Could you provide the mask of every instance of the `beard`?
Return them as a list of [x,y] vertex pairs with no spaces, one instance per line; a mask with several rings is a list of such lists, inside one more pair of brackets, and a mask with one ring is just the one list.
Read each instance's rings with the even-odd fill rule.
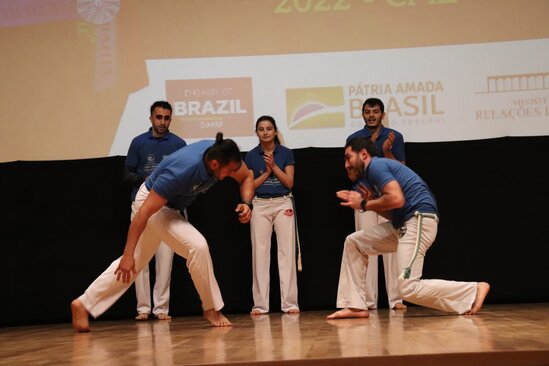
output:
[[355,165],[348,168],[347,171],[348,178],[353,182],[355,182],[363,177],[365,165],[363,161],[357,159],[357,161]]

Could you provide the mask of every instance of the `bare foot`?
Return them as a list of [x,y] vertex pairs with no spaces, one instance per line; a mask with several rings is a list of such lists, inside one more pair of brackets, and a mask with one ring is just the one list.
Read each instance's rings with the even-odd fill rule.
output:
[[257,309],[253,309],[250,313],[250,315],[265,315],[269,313],[266,312],[261,312],[261,311]]
[[365,318],[369,317],[369,315],[368,310],[351,308],[345,308],[331,314],[327,316],[328,319],[332,319],[353,318]]
[[401,303],[396,303],[394,307],[393,306],[393,310],[402,310],[407,309],[407,306],[405,304]]
[[300,310],[298,309],[291,309],[286,312],[288,314],[299,314],[300,312]]
[[142,321],[144,321],[149,319],[149,314],[147,313],[139,313],[135,318],[135,320]]
[[340,328],[349,328],[358,327],[369,324],[369,318],[349,318],[343,319],[339,318],[341,319],[327,319],[326,322],[331,325]]
[[170,320],[173,318],[167,314],[163,313],[160,313],[155,316],[155,318],[158,320]]
[[232,326],[233,324],[219,311],[217,311],[213,309],[209,310],[205,310],[203,314],[207,321],[208,320],[212,325],[212,326],[217,327]]
[[490,289],[490,285],[488,283],[484,282],[479,282],[477,285],[476,297],[470,311],[465,313],[465,314],[469,315],[473,315],[479,312],[482,307],[484,301]]
[[72,325],[73,329],[77,332],[88,332],[90,331],[88,315],[89,316],[87,311],[84,307],[82,303],[76,298],[71,304],[72,320]]

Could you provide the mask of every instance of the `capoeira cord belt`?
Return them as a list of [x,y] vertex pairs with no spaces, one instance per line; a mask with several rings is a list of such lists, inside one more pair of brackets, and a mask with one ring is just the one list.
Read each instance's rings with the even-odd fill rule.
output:
[[297,269],[300,273],[302,271],[302,267],[301,254],[299,237],[298,226],[297,218],[296,213],[296,207],[294,198],[292,194],[290,192],[289,196],[292,202],[294,214],[295,228],[296,249],[297,251]]
[[418,224],[416,240],[414,251],[414,253],[408,265],[403,270],[398,279],[406,279],[410,278],[411,272],[411,268],[413,264],[417,257],[419,251],[421,240],[422,227],[422,223],[423,217],[431,218],[436,220],[438,215],[431,213],[422,213],[418,211],[414,212],[414,216],[418,217]]

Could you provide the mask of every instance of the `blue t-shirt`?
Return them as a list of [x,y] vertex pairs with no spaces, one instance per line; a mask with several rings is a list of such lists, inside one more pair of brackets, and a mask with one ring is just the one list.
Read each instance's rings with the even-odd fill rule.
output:
[[209,148],[214,144],[214,140],[203,140],[188,145],[176,151],[161,161],[157,167],[144,183],[148,190],[154,189],[157,194],[168,200],[166,206],[179,210],[183,210],[189,206],[198,194],[206,192],[218,180],[209,173],[204,161],[204,155]]
[[[274,173],[272,173],[261,186],[257,187],[255,191],[256,196],[263,198],[275,197],[289,194],[291,191],[281,183]],[[263,151],[260,144],[247,153],[245,157],[245,162],[248,168],[254,171],[254,179],[258,177],[266,171],[266,165],[263,158]],[[292,150],[279,144],[276,144],[273,156],[276,164],[281,170],[285,170],[286,166],[295,165],[295,163]]]
[[[185,141],[173,133],[169,132],[164,136],[160,138],[154,137],[152,133],[152,127],[148,131],[134,138],[130,145],[126,159],[125,165],[132,169],[141,177],[145,177],[149,176],[163,159],[170,154],[178,149],[187,145]],[[131,195],[132,202],[133,201],[139,187],[133,187]]]
[[370,163],[365,169],[364,176],[360,181],[366,185],[374,194],[378,198],[384,186],[388,183],[395,180],[399,183],[405,199],[405,203],[403,207],[391,210],[392,214],[392,223],[395,228],[399,228],[418,211],[424,213],[431,213],[438,214],[438,210],[435,198],[428,186],[416,173],[405,165],[392,159],[373,157]]
[[[391,151],[395,157],[399,161],[405,161],[405,152],[403,135],[399,132],[393,129],[385,127],[382,124],[378,138],[375,142],[376,148],[380,157],[383,157],[383,144],[387,139],[390,132],[394,132],[394,140],[392,146]],[[357,131],[352,134],[347,138],[346,143],[358,137],[364,137],[371,138],[372,135],[369,129],[365,125],[365,127]]]

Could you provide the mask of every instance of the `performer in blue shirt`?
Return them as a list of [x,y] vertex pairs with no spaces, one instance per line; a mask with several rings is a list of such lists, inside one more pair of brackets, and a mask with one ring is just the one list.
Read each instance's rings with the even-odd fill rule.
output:
[[242,160],[240,152],[235,142],[229,139],[223,139],[223,133],[218,133],[215,141],[205,140],[194,143],[178,150],[162,160],[158,166],[141,186],[136,196],[132,222],[131,222],[123,255],[112,263],[88,288],[83,294],[71,303],[73,329],[78,332],[89,332],[89,314],[96,318],[107,310],[129,287],[137,275],[150,260],[162,240],[178,254],[187,260],[187,266],[202,303],[204,317],[214,326],[228,326],[233,325],[220,311],[224,305],[219,287],[215,278],[208,245],[203,235],[187,221],[180,212],[190,205],[197,195],[206,191],[217,182],[229,176],[239,182],[242,202],[235,207],[241,223],[246,223],[250,221],[254,190],[252,174]]
[[254,213],[250,222],[251,228],[253,283],[252,289],[254,302],[251,314],[256,315],[269,313],[270,271],[271,238],[274,226],[276,235],[281,298],[281,311],[288,313],[299,313],[297,284],[295,247],[296,241],[296,226],[292,192],[294,181],[294,159],[292,150],[281,145],[277,135],[277,127],[274,118],[270,116],[262,116],[257,119],[255,131],[261,143],[246,154],[245,161],[250,170],[254,173],[254,184],[256,195],[253,200],[254,206]]
[[399,132],[393,129],[383,126],[382,122],[385,117],[384,106],[383,102],[377,98],[367,98],[363,104],[362,111],[363,117],[365,124],[363,128],[353,133],[347,138],[346,143],[358,137],[366,137],[375,143],[376,148],[382,157],[384,157],[405,163],[405,151],[403,135]]
[[[405,163],[405,152],[403,135],[397,131],[393,129],[385,127],[382,123],[385,117],[384,103],[378,98],[367,98],[363,104],[362,109],[362,114],[365,124],[363,128],[350,135],[347,139],[346,143],[358,137],[365,137],[370,139],[375,144],[378,156],[384,157]],[[397,288],[398,267],[395,253],[384,253],[382,256],[384,267],[384,272],[385,284],[388,300],[389,308],[394,309],[405,309],[407,305],[404,305]],[[378,264],[379,260],[377,255],[371,255],[369,259],[365,282],[366,290],[366,302],[369,309],[377,309],[378,305]],[[366,211],[354,210],[355,228],[357,231],[368,228],[386,221],[387,220],[373,211]],[[354,182],[355,185],[360,182]]]
[[[166,101],[156,101],[151,105],[149,119],[152,125],[148,131],[134,138],[130,145],[126,159],[124,173],[124,180],[132,186],[131,199],[135,206],[135,197],[139,188],[144,181],[154,170],[163,158],[182,147],[187,146],[185,141],[169,131],[172,117],[172,106]],[[155,253],[155,280],[153,294],[153,300],[154,308],[151,309],[151,296],[149,270],[148,262],[135,279],[135,286],[137,301],[137,313],[136,320],[148,320],[151,310],[157,320],[171,320],[169,313],[170,285],[174,251],[167,245],[162,242]]]
[[361,280],[368,266],[368,255],[392,252],[396,252],[398,265],[402,272],[398,280],[398,289],[403,299],[412,303],[443,311],[461,314],[475,314],[479,312],[490,288],[487,282],[466,282],[439,280],[425,280],[421,278],[425,254],[435,240],[438,224],[438,211],[435,199],[425,182],[414,172],[403,164],[390,159],[374,157],[375,151],[373,143],[367,138],[356,138],[345,145],[345,167],[352,182],[361,179],[364,183],[357,187],[358,191],[341,190],[337,192],[337,197],[341,199],[344,206],[365,211],[372,210],[386,217],[389,221],[351,234],[345,239],[337,297],[337,307],[341,309],[328,316],[329,319],[369,317],[368,309],[364,295],[365,289]]

